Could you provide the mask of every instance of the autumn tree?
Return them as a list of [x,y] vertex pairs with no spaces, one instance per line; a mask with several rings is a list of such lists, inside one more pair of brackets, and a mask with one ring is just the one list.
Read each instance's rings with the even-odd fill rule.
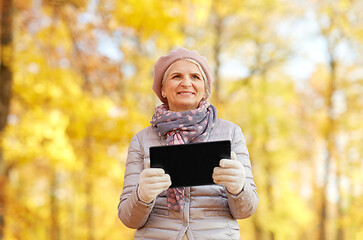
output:
[[[12,27],[12,0],[6,1],[5,0],[0,2],[0,23],[1,38],[0,59],[0,143],[1,143],[3,134],[3,130],[5,129],[7,122],[10,104],[11,93],[11,89],[13,77],[11,66],[13,48],[12,43],[13,40],[12,35],[13,28]],[[0,239],[4,238],[5,221],[6,207],[6,195],[8,180],[9,167],[5,163],[2,146],[0,144]]]

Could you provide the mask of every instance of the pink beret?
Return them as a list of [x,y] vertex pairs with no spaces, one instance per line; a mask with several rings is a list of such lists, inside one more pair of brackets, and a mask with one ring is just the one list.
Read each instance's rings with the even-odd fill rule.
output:
[[187,49],[183,48],[179,48],[169,52],[169,54],[165,56],[161,56],[155,64],[154,67],[154,76],[153,89],[156,94],[163,103],[167,103],[166,99],[162,97],[161,90],[161,85],[164,74],[168,67],[173,63],[178,60],[187,58],[192,59],[198,62],[201,66],[207,78],[206,80],[207,86],[210,90],[208,95],[206,97],[205,101],[210,97],[211,89],[211,85],[213,80],[211,67],[210,69],[207,59],[203,56],[200,55],[197,51],[193,50],[191,51]]

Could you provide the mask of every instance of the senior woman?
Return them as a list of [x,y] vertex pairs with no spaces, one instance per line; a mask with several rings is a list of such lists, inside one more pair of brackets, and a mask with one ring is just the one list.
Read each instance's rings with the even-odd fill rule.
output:
[[[168,55],[160,57],[154,66],[154,76],[153,89],[163,104],[157,107],[151,121],[151,125],[138,133],[132,138],[129,148],[124,179],[123,190],[118,207],[118,215],[120,219],[127,227],[136,229],[135,239],[240,239],[239,226],[236,220],[249,217],[255,212],[258,202],[258,198],[252,174],[249,156],[244,136],[240,128],[233,123],[216,117],[216,108],[207,101],[211,93],[212,73],[206,58],[193,51],[182,48],[170,51]],[[211,185],[176,188],[168,188],[171,184],[170,176],[160,168],[149,168],[150,161],[149,148],[153,146],[196,143],[222,140],[231,140],[231,159],[221,159],[219,167],[214,168],[212,179],[216,185]],[[185,178],[189,177],[186,171]]]

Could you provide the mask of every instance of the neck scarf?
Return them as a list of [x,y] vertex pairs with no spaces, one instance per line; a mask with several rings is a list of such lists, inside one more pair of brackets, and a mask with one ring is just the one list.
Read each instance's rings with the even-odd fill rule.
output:
[[[164,104],[157,106],[151,122],[152,126],[157,132],[160,137],[167,136],[166,143],[168,145],[185,144],[205,141],[208,137],[212,128],[213,129],[216,118],[216,108],[207,101],[201,101],[197,109],[181,112],[171,112],[166,104]],[[184,188],[169,188],[166,194],[168,203],[168,207],[176,211],[182,211],[184,204]]]

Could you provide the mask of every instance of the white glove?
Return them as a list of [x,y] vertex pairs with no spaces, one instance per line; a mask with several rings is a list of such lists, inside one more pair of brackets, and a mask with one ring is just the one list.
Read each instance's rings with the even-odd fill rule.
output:
[[150,162],[147,167],[141,173],[139,177],[139,181],[138,194],[140,200],[146,203],[151,203],[157,196],[158,195],[165,190],[167,190],[171,184],[171,180],[169,175],[164,173],[166,172],[163,169],[159,168],[149,168],[150,164]]
[[220,167],[215,167],[213,173],[212,177],[215,183],[218,184],[224,185],[226,188],[231,194],[235,195],[239,194],[242,190],[245,182],[245,175],[246,175],[244,166],[238,161],[237,162],[237,157],[235,152],[231,152],[231,159],[221,159],[219,163]]

